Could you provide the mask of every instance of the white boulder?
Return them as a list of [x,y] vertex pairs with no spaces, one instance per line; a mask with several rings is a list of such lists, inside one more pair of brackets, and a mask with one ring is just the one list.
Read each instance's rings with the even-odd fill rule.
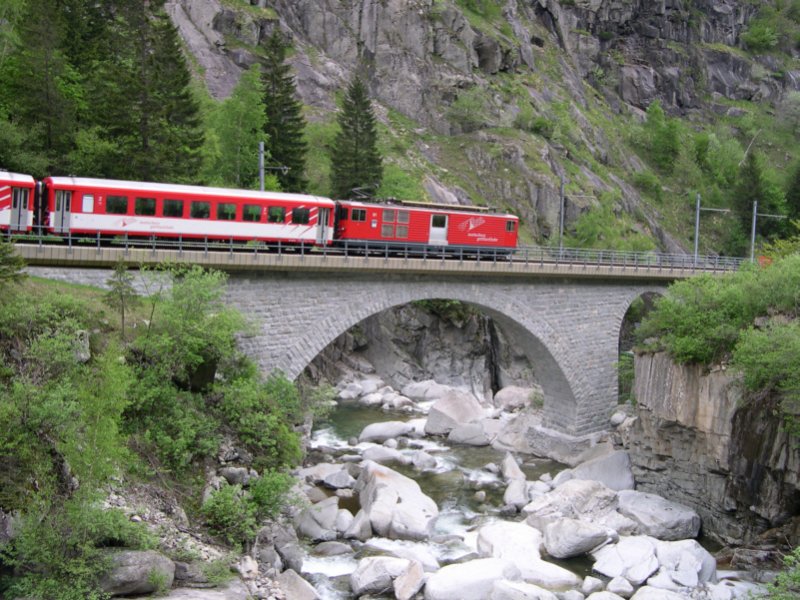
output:
[[362,453],[362,459],[366,461],[371,461],[376,463],[385,464],[390,463],[409,464],[411,460],[398,450],[382,446],[373,446],[365,449]]
[[602,526],[591,523],[569,518],[563,518],[547,524],[544,531],[544,544],[548,554],[555,558],[563,559],[582,555],[609,541],[616,541],[617,537],[615,533]]
[[610,513],[616,513],[617,501],[617,494],[600,482],[575,479],[566,482],[547,493],[533,500],[521,510],[528,515],[527,520],[528,524],[543,531],[548,523],[567,517],[588,522],[597,522],[604,516]]
[[425,432],[430,435],[445,435],[458,425],[476,422],[484,417],[484,410],[472,394],[464,391],[451,389],[445,395],[435,402],[430,409],[425,427]]
[[656,555],[661,566],[674,582],[680,586],[689,587],[694,587],[700,584],[708,582],[714,583],[717,581],[716,564],[715,558],[694,539],[667,542],[661,541],[656,544]]
[[318,600],[319,596],[313,586],[292,569],[289,569],[279,574],[276,579],[285,595],[293,600]]
[[645,586],[638,589],[635,594],[631,598],[631,600],[686,600],[686,596],[676,592],[655,588],[649,586]]
[[489,600],[558,600],[558,597],[553,593],[538,586],[529,583],[504,580],[495,581]]
[[361,558],[357,567],[350,575],[350,581],[351,589],[356,597],[367,594],[382,594],[393,590],[394,580],[401,575],[408,569],[410,561],[406,559],[380,556]]
[[446,566],[428,577],[425,587],[424,596],[425,600],[485,600],[491,596],[495,581],[504,579],[513,580],[519,580],[520,576],[519,570],[510,561],[494,558],[484,558]]
[[523,408],[529,404],[534,391],[532,388],[526,388],[515,386],[506,386],[497,392],[494,397],[494,403],[495,407],[508,412]]
[[361,506],[369,518],[372,529],[378,535],[395,539],[425,539],[429,536],[438,515],[438,509],[435,502],[423,493],[415,481],[373,461],[366,461],[356,484]]
[[598,481],[615,491],[634,489],[634,480],[631,468],[631,462],[628,453],[620,450],[609,453],[587,461],[572,469],[572,478],[579,479]]
[[606,546],[593,553],[594,561],[593,570],[609,578],[624,577],[634,585],[640,585],[659,569],[659,563],[655,553],[657,540],[644,536],[622,537],[618,543]]
[[415,401],[423,401],[436,400],[443,397],[446,393],[452,389],[448,386],[439,384],[433,380],[427,380],[420,382],[413,382],[406,385],[401,391],[403,395]]
[[510,481],[516,479],[526,480],[526,476],[521,469],[515,458],[511,453],[507,452],[502,462],[501,467],[503,477],[506,481]]
[[332,496],[306,508],[299,513],[295,520],[295,527],[298,533],[315,541],[326,541],[336,539],[337,535],[335,529],[335,525],[339,510],[338,505],[339,497]]
[[634,594],[634,589],[630,582],[623,577],[618,576],[610,580],[606,587],[606,591],[616,594],[624,598],[629,598]]
[[667,500],[657,495],[630,490],[623,490],[618,493],[618,512],[634,520],[638,525],[637,533],[650,536],[662,540],[681,540],[697,537],[701,523],[699,515],[692,509],[683,505]]
[[403,573],[396,577],[393,583],[394,594],[396,600],[411,600],[419,591],[425,583],[425,575],[421,564],[412,560],[409,565]]
[[484,430],[482,423],[479,422],[469,423],[457,425],[448,433],[448,441],[452,443],[475,446],[487,446],[491,443],[489,438]]
[[366,426],[359,435],[359,442],[369,442],[382,443],[389,439],[394,439],[406,435],[412,431],[413,427],[406,422],[396,421],[386,421],[388,422],[372,423]]

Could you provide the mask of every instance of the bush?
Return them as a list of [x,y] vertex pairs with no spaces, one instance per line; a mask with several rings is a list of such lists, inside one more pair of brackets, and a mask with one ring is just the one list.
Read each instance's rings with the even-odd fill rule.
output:
[[461,92],[453,103],[448,107],[447,115],[451,122],[458,126],[462,131],[466,133],[480,129],[486,125],[486,119],[489,101],[487,92],[480,87],[476,86]]
[[240,485],[224,485],[220,489],[213,492],[210,497],[201,507],[201,512],[207,524],[212,531],[233,545],[239,545],[247,542],[253,538],[257,531],[257,506],[247,498]]
[[265,472],[258,478],[250,482],[249,490],[259,518],[274,518],[286,504],[289,491],[294,483],[294,479],[286,473],[271,470]]
[[741,38],[748,50],[755,52],[761,52],[770,50],[778,44],[778,35],[775,30],[766,23],[762,21],[754,21],[745,32],[741,34]]
[[796,600],[800,594],[800,547],[796,547],[789,555],[784,558],[784,562],[785,570],[778,574],[774,582],[768,584],[768,592],[766,597],[770,600]]

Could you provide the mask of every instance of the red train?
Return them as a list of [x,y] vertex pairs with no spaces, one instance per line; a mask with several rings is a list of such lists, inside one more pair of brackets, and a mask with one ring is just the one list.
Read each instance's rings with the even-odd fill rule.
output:
[[292,245],[367,247],[407,251],[447,250],[473,252],[484,249],[508,253],[517,248],[518,218],[509,214],[497,214],[477,208],[463,210],[458,207],[417,203],[391,203],[376,204],[353,201],[335,201],[319,196],[180,185],[67,177],[49,177],[37,183],[31,176],[0,171],[0,231],[16,233],[39,231],[57,236],[127,236],[131,238],[149,238],[219,240],[241,242],[254,241]]

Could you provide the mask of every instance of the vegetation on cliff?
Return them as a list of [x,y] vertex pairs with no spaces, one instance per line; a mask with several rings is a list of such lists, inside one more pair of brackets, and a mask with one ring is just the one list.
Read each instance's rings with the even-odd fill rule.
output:
[[[15,535],[0,543],[0,595],[61,600],[101,598],[96,583],[107,562],[107,549],[115,547],[148,548],[156,545],[154,537],[120,511],[102,507],[106,493],[135,481],[157,480],[160,487],[180,496],[190,514],[231,545],[248,543],[261,520],[279,511],[291,481],[284,471],[302,458],[296,425],[303,422],[307,402],[295,386],[279,375],[262,380],[253,364],[237,350],[234,336],[246,326],[244,319],[222,303],[224,275],[195,268],[147,272],[148,294],[137,298],[124,268],[120,267],[113,278],[112,292],[29,279],[3,285],[4,308],[0,323],[0,510],[13,516]],[[253,457],[251,465],[261,475],[246,489],[224,485],[200,503],[205,467],[215,460],[223,439],[230,439]],[[124,313],[128,327],[123,332],[119,318]]]

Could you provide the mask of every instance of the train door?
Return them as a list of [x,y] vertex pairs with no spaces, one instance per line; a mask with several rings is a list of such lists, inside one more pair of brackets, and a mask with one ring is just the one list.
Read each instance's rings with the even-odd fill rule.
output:
[[447,236],[448,216],[445,214],[433,214],[431,217],[431,224],[429,238],[429,243],[432,245],[443,245],[447,244]]
[[18,187],[12,187],[12,198],[10,228],[11,231],[23,231],[27,230],[30,212],[30,190]]
[[320,208],[318,212],[317,237],[316,242],[319,244],[324,244],[328,242],[329,238],[330,216],[330,209],[326,208]]
[[53,227],[55,233],[65,233],[69,231],[71,210],[72,192],[65,190],[55,190],[55,209],[53,215]]

